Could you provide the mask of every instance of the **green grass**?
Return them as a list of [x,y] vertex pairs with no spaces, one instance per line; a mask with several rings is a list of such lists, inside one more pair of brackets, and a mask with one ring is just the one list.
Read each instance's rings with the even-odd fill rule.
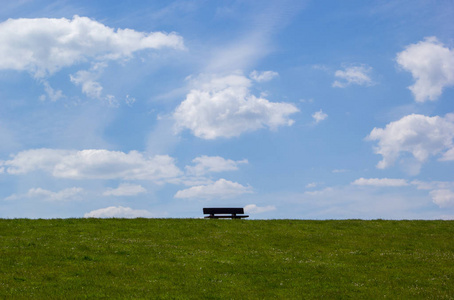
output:
[[292,299],[310,298],[415,299],[454,299],[454,221],[376,221],[234,220],[174,219],[95,219],[35,220],[13,219],[0,221],[0,298],[47,298],[207,298],[260,299],[269,298]]

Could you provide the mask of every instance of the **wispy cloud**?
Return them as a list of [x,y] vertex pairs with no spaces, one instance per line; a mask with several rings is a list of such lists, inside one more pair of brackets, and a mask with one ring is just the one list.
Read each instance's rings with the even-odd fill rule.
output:
[[[249,17],[238,33],[238,38],[223,43],[210,51],[212,55],[207,61],[206,67],[202,72],[213,73],[220,73],[231,72],[237,70],[245,70],[253,68],[256,63],[274,50],[273,36],[283,29],[298,12],[304,8],[306,1],[284,0],[278,3],[273,1],[251,2],[248,3],[248,9],[250,10]],[[236,9],[244,9],[240,7]]]
[[261,207],[254,204],[249,204],[244,207],[244,211],[247,213],[254,214],[259,214],[267,212],[276,210],[276,207],[271,205]]
[[73,75],[70,75],[70,79],[73,83],[82,87],[82,92],[91,98],[100,99],[102,94],[103,89],[99,82],[96,81],[100,76],[103,70],[108,64],[101,62],[99,63],[93,64],[89,71],[82,70]]
[[79,196],[84,192],[84,188],[72,187],[74,188],[69,188],[56,192],[55,192],[41,188],[33,188],[29,190],[26,194],[14,194],[4,199],[8,201],[23,199],[35,199],[47,201],[57,201],[55,202],[74,200],[79,199]]
[[101,208],[103,209],[94,210],[84,214],[84,218],[147,218],[154,217],[152,213],[146,210],[133,209],[129,207],[117,206],[110,206],[112,207]]
[[253,80],[257,82],[264,82],[269,81],[278,76],[280,75],[276,72],[272,71],[267,71],[259,72],[255,70],[250,73],[249,77]]
[[117,188],[113,189],[109,189],[104,192],[103,191],[103,196],[134,196],[140,194],[146,193],[147,191],[145,188],[140,185],[135,184],[123,183],[124,184],[120,184]]
[[194,186],[190,188],[183,190],[177,192],[174,197],[177,198],[189,198],[208,199],[219,198],[223,199],[236,197],[243,194],[248,193],[252,193],[252,188],[250,187],[241,185],[241,184],[223,179],[219,179],[219,180],[211,184],[205,185]]
[[367,178],[369,179],[364,178],[360,178],[351,183],[354,185],[363,186],[389,187],[398,187],[407,186],[410,184],[404,179],[400,179],[380,178]]
[[335,72],[335,76],[339,80],[334,81],[332,85],[333,87],[344,88],[351,85],[370,86],[374,84],[370,76],[372,69],[371,67],[364,65],[358,66],[350,66],[343,69],[345,70],[338,70]]
[[186,170],[189,175],[193,175],[200,176],[204,175],[208,173],[217,172],[231,171],[238,170],[238,165],[243,164],[247,164],[248,162],[246,159],[238,161],[234,161],[230,159],[225,159],[221,157],[217,156],[204,156],[206,155],[195,158],[192,162],[196,164],[193,166],[186,166]]

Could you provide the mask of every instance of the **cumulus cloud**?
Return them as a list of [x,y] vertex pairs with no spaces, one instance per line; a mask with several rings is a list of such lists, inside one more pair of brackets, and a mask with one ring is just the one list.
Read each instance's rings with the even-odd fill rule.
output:
[[35,149],[20,152],[13,156],[11,160],[1,162],[5,167],[7,173],[12,174],[25,174],[34,171],[44,171],[49,173],[58,178],[83,179],[121,179],[130,180],[134,179],[143,180],[150,180],[159,182],[174,178],[181,175],[181,171],[174,165],[174,159],[166,155],[158,155],[151,157],[147,157],[136,151],[131,151],[128,153],[117,151],[112,151],[101,149],[93,149],[77,151],[73,150],[43,149]]
[[68,188],[57,192],[53,192],[45,189],[39,188],[33,188],[29,190],[26,194],[14,194],[6,198],[5,200],[16,200],[26,198],[36,199],[40,199],[46,201],[67,201],[77,199],[84,190],[81,188],[74,187],[72,188]]
[[131,184],[127,183],[123,183],[125,184],[120,184],[117,188],[113,189],[109,189],[103,193],[103,196],[133,196],[147,192],[145,188],[144,188],[140,185]]
[[196,81],[197,88],[190,91],[187,95],[185,100],[178,106],[173,115],[178,130],[187,129],[191,130],[194,135],[200,138],[207,139],[215,139],[221,137],[230,138],[249,131],[254,131],[264,127],[268,127],[272,129],[276,129],[280,126],[290,126],[294,123],[288,116],[299,111],[293,104],[287,103],[275,103],[263,98],[258,98],[250,93],[251,81],[243,75],[235,73],[227,76],[219,77],[214,76],[206,80],[200,80]]
[[244,186],[238,183],[229,181],[224,179],[220,179],[212,184],[204,185],[194,186],[190,188],[178,191],[174,197],[177,198],[197,198],[208,199],[219,198],[223,199],[227,198],[231,198],[247,193],[252,193],[252,188]]
[[454,193],[452,190],[446,189],[440,189],[438,190],[434,190],[430,192],[433,202],[437,205],[442,208],[449,207],[454,207]]
[[84,214],[84,218],[148,218],[152,217],[152,213],[146,210],[138,210],[127,207],[117,206],[119,207],[112,206],[110,207],[104,208],[92,211]]
[[1,161],[0,162],[2,164],[6,167],[6,172],[10,174],[24,174],[38,170],[52,173],[55,167],[64,157],[68,157],[74,152],[69,150],[51,149],[47,149],[35,149],[23,151],[13,155],[11,160]]
[[322,121],[326,119],[329,116],[321,110],[316,112],[312,115],[312,116],[316,124],[317,124]]
[[32,72],[38,78],[51,74],[63,68],[88,59],[93,58],[102,60],[127,58],[137,51],[147,49],[157,49],[165,47],[180,49],[184,48],[182,37],[175,33],[151,32],[140,32],[130,29],[114,29],[86,17],[74,16],[72,20],[64,18],[56,19],[51,18],[21,19],[9,19],[0,24],[0,69],[7,69]]
[[238,170],[238,164],[246,164],[248,163],[247,159],[236,161],[229,159],[225,159],[221,157],[217,156],[206,156],[204,155],[191,160],[196,165],[192,166],[186,166],[186,170],[188,174],[193,175],[199,176],[204,175],[208,173],[216,172],[231,171]]
[[441,95],[444,88],[454,85],[454,50],[446,47],[434,37],[429,37],[417,43],[407,46],[405,50],[397,54],[396,61],[401,67],[411,73],[415,81],[414,85],[409,87],[417,102],[434,101]]
[[390,187],[396,187],[409,186],[408,182],[404,179],[377,178],[370,178],[368,179],[364,178],[360,178],[351,183],[354,185],[365,186]]
[[335,87],[344,88],[353,84],[358,85],[365,86],[369,86],[373,84],[373,82],[369,75],[373,69],[371,67],[363,65],[359,66],[353,66],[347,67],[343,70],[337,70],[335,73],[335,77],[339,79],[333,82],[332,86]]
[[259,72],[255,70],[251,72],[249,77],[253,80],[257,82],[264,82],[269,81],[278,76],[280,75],[276,72],[272,71],[267,71]]
[[267,212],[271,211],[276,210],[276,207],[274,206],[268,206],[260,207],[254,204],[249,204],[244,207],[244,211],[247,213],[254,214],[258,214]]
[[431,117],[416,114],[412,114],[404,117],[397,121],[387,124],[385,128],[374,128],[366,139],[373,141],[378,141],[378,145],[375,149],[375,153],[382,155],[383,159],[378,163],[377,167],[382,169],[393,165],[397,159],[401,156],[401,153],[411,153],[417,164],[423,163],[431,155],[443,154],[440,160],[450,160],[454,157],[451,156],[454,146],[454,114],[447,114],[444,118],[439,116]]

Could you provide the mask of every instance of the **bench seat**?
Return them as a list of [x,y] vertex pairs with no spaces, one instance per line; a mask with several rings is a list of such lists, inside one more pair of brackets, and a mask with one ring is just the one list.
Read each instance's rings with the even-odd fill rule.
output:
[[205,216],[205,218],[214,218],[212,219],[225,218],[238,219],[250,217],[248,215],[244,215],[244,209],[242,208],[203,208],[203,213],[205,214],[209,214],[209,216]]

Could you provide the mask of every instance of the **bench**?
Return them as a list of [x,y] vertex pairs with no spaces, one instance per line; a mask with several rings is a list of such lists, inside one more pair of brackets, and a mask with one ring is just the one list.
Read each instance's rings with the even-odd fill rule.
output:
[[238,219],[250,217],[247,215],[243,215],[244,213],[244,209],[242,208],[203,208],[203,214],[209,214],[209,216],[205,216],[205,218],[212,218],[216,219],[221,218],[225,218]]

